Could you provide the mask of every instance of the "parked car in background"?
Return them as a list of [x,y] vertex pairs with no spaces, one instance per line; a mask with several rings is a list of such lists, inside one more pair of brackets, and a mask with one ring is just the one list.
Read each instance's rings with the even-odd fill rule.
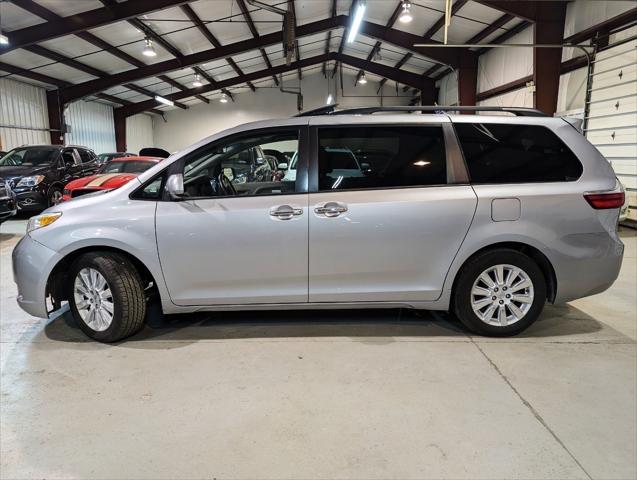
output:
[[17,206],[15,193],[13,192],[11,188],[4,180],[0,179],[0,224],[6,220],[17,213]]
[[71,181],[64,188],[62,201],[67,201],[73,198],[98,191],[111,190],[121,187],[139,174],[150,168],[163,159],[152,157],[128,156],[130,157],[121,157],[110,161],[101,166],[96,174]]
[[116,158],[119,158],[133,156],[136,154],[125,152],[115,152],[113,153],[102,153],[98,155],[97,156],[97,161],[99,164],[103,164],[112,160]]
[[81,146],[41,145],[17,147],[7,152],[0,160],[0,176],[16,194],[18,209],[26,211],[33,211],[42,210],[60,202],[62,198],[64,185],[74,179],[93,174],[99,167],[95,153],[91,150]]

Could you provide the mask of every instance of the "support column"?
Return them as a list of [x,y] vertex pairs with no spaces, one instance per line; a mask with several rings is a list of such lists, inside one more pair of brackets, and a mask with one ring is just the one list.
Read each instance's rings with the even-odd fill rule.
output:
[[475,106],[477,97],[477,84],[478,62],[478,55],[466,49],[460,53],[460,64],[458,70],[458,103],[462,106]]
[[126,125],[126,118],[127,118],[119,108],[114,109],[114,125],[116,144],[116,148],[117,152],[127,152]]
[[62,128],[64,124],[63,112],[64,106],[61,102],[59,95],[59,90],[54,90],[46,91],[46,96],[47,106],[50,134],[50,138],[51,144],[58,145],[62,145],[64,142],[64,137],[62,132]]
[[[534,48],[534,55],[533,60],[534,64],[533,78],[535,86],[534,107],[549,115],[554,115],[557,108],[562,50],[561,48]],[[566,9],[566,2],[552,1],[554,2],[536,2],[536,21],[533,28],[535,44],[562,44],[563,40]]]
[[420,95],[421,105],[425,106],[434,105],[437,101],[438,96],[437,94],[437,90],[435,86],[435,82],[430,78],[423,78],[423,85],[420,91]]

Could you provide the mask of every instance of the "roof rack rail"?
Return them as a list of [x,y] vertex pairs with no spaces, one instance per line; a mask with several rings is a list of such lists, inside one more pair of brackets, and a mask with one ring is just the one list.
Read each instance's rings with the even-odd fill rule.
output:
[[308,111],[306,115],[314,115],[329,114],[334,115],[357,114],[370,114],[382,112],[414,112],[418,111],[432,113],[463,112],[502,112],[511,113],[517,116],[547,117],[545,113],[537,109],[520,107],[499,107],[487,106],[483,107],[477,106],[379,106],[377,107],[365,107],[337,110],[326,111],[328,107],[324,107],[316,110],[325,110],[324,112],[318,113],[311,113],[314,111]]
[[332,104],[326,106],[320,107],[310,110],[299,113],[293,117],[315,116],[318,115],[326,115],[333,114],[338,104]]

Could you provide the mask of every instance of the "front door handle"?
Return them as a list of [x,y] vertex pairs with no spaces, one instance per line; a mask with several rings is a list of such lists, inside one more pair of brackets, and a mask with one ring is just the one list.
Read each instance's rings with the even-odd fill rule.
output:
[[281,220],[289,220],[296,216],[299,216],[303,214],[303,208],[296,208],[289,205],[283,205],[281,206],[272,208],[270,211],[270,216],[277,218]]
[[336,202],[328,202],[323,205],[316,206],[314,209],[314,212],[319,215],[332,218],[333,217],[337,217],[343,213],[347,212],[348,208],[343,204]]

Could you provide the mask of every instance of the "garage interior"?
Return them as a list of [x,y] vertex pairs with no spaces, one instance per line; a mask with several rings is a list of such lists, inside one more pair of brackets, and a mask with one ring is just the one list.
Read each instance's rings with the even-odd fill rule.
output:
[[619,278],[607,292],[560,305],[547,305],[538,323],[514,338],[486,338],[467,333],[449,313],[405,310],[261,311],[165,315],[151,310],[145,330],[122,343],[102,344],[89,340],[64,310],[47,321],[29,316],[17,306],[11,264],[12,249],[25,234],[29,214],[19,211],[0,225],[0,479],[51,478],[422,479],[632,479],[637,478],[637,22],[635,1],[315,0],[0,0],[0,152],[24,145],[80,145],[99,154],[157,148],[173,153],[224,129],[256,120],[288,117],[336,103],[338,107],[427,105],[537,108],[548,115],[568,117],[610,162],[626,191],[626,206],[619,230],[626,249]]

